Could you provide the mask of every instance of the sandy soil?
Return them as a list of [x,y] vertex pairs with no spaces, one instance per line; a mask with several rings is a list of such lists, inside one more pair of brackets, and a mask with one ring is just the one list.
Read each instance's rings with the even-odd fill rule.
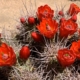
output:
[[[58,7],[58,10],[62,8],[60,7],[64,7],[65,4],[67,6],[63,9],[66,11],[69,7],[70,3],[73,3],[71,1],[67,0],[31,0],[31,4],[30,5],[30,0],[0,0],[0,29],[1,27],[0,32],[4,26],[8,29],[12,30],[16,28],[16,24],[17,26],[19,22],[19,18],[22,16],[26,16],[27,14],[27,12],[25,8],[24,9],[23,1],[26,6],[27,6],[29,14],[28,16],[31,15],[33,15],[34,11],[33,9],[35,9],[36,10],[38,6],[42,5],[47,4],[53,9],[56,10]],[[75,3],[79,6],[80,6],[80,1],[72,1]],[[35,3],[36,1],[36,5]],[[31,9],[30,7],[31,5]]]

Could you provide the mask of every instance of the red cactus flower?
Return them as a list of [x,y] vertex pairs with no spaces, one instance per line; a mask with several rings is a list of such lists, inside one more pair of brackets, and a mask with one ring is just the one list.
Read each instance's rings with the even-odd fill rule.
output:
[[54,11],[47,5],[42,6],[38,7],[37,15],[40,21],[41,20],[43,19],[41,18],[52,18],[54,13]]
[[26,60],[29,58],[30,54],[30,50],[28,46],[23,46],[20,51],[19,55],[21,59]]
[[37,42],[43,42],[44,40],[43,36],[40,34],[36,32],[32,32],[31,35],[33,39]]
[[22,18],[21,16],[20,21],[23,25],[26,21],[27,20],[23,17]]
[[60,63],[63,67],[65,67],[69,66],[73,64],[76,58],[76,57],[73,51],[71,50],[65,49],[61,49],[58,51],[58,55],[57,58]]
[[68,20],[64,20],[64,21],[60,23],[60,30],[59,28],[60,32],[60,38],[64,38],[63,37],[65,38],[69,35],[73,35],[77,30],[78,25],[76,25],[78,24],[74,22],[70,19]]
[[66,20],[65,18],[61,18],[60,21],[60,23]]
[[58,28],[58,24],[55,20],[49,19],[42,19],[42,22],[39,23],[41,24],[37,26],[37,28],[40,32],[41,34],[48,38],[53,38],[55,33],[57,32]]
[[73,14],[71,18],[75,23],[77,20],[77,15],[75,14],[74,15]]
[[75,4],[73,2],[70,6],[68,13],[68,14],[72,16],[74,14],[78,14],[80,12],[80,8]]
[[1,43],[0,48],[0,66],[11,66],[15,64],[16,62],[16,56],[12,48],[12,47],[9,46],[5,43]]
[[71,50],[75,53],[76,57],[80,60],[80,40],[76,41],[78,42],[73,42],[70,48],[70,50]]
[[29,17],[28,19],[28,23],[31,24],[31,25],[35,23],[35,18],[33,17]]
[[77,29],[78,32],[79,37],[80,35],[80,28],[78,28],[78,31]]
[[64,15],[63,11],[59,11],[59,13],[58,14],[62,16],[64,16]]

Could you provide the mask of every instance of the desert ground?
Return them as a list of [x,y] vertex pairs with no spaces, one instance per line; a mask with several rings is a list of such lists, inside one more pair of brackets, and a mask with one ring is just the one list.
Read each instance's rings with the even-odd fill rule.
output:
[[[31,3],[30,0],[0,0],[0,32],[1,32],[3,27],[5,27],[7,29],[12,30],[16,29],[16,25],[18,25],[20,17],[23,17],[27,15],[27,12],[24,6],[24,5],[26,6],[28,10],[29,15],[27,16],[33,15],[33,13],[36,13],[37,7],[39,7],[41,5],[47,4],[54,10],[58,10],[56,9],[60,10],[63,6],[64,10],[64,11],[68,10],[69,7],[71,3],[76,3],[80,8],[80,1],[79,0],[77,1],[61,0],[31,0]],[[78,21],[79,19],[79,14],[78,16]],[[35,10],[32,9],[33,7],[34,9]],[[23,2],[24,4],[23,6]]]

